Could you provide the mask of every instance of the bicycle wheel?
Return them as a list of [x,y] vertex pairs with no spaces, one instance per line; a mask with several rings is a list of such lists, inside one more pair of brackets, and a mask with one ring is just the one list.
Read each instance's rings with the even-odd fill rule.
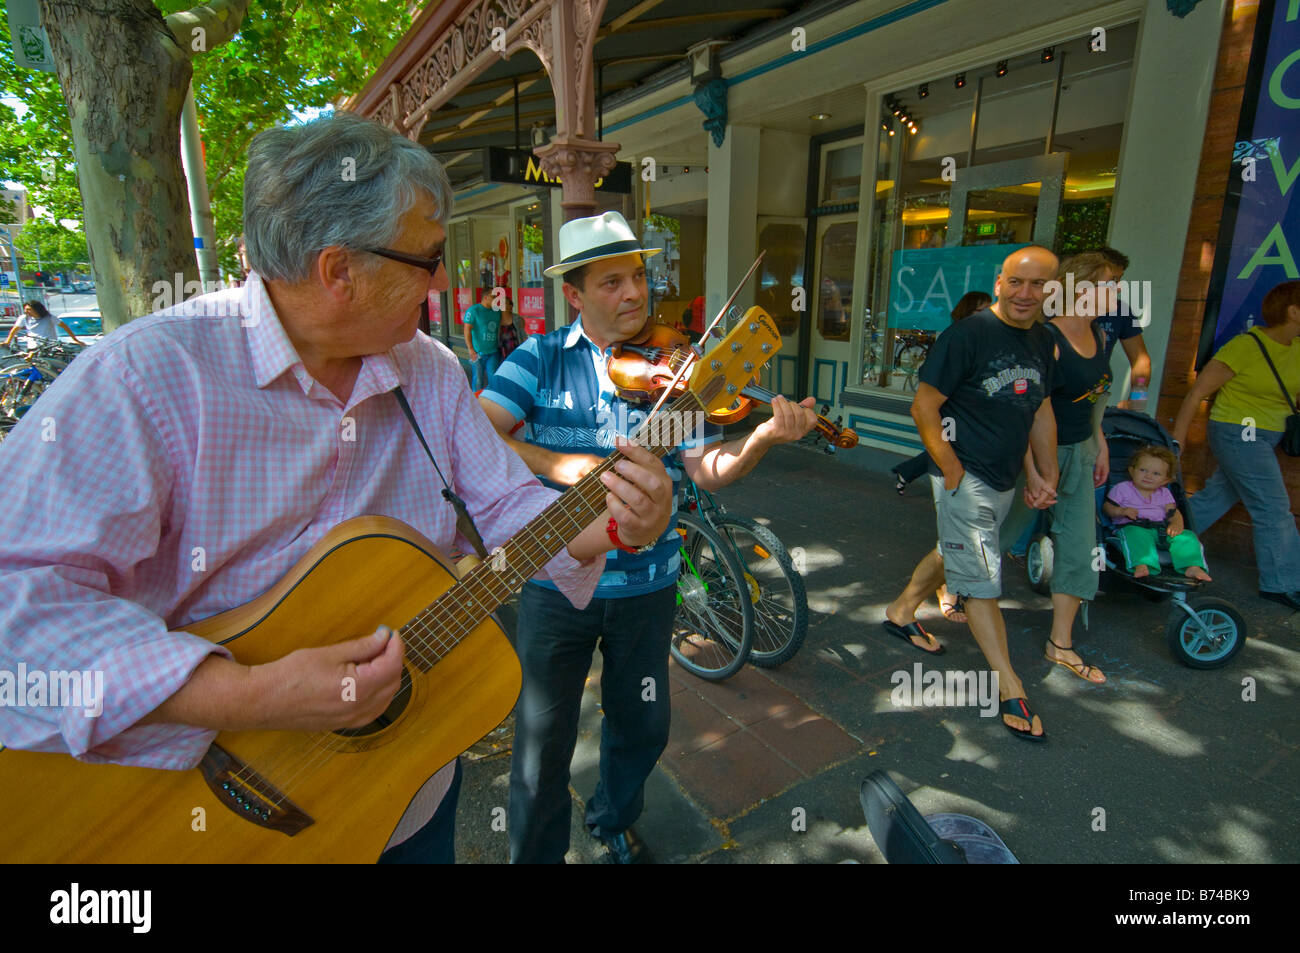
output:
[[805,585],[786,548],[772,530],[746,517],[726,515],[714,520],[716,529],[726,536],[745,567],[745,579],[754,609],[754,635],[749,658],[758,667],[774,667],[787,661],[795,655],[803,643],[808,628],[808,611]]
[[680,511],[677,515],[679,533],[683,533],[682,562],[677,585],[677,609],[670,646],[672,656],[686,671],[708,680],[722,680],[739,671],[748,656],[753,636],[754,613],[744,580],[744,572],[729,544],[698,516]]

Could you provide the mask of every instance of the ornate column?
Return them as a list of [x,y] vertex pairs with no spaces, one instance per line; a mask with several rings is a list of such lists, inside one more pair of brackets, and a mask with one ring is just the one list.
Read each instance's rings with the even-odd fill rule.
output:
[[566,220],[592,215],[596,208],[594,182],[614,170],[619,144],[595,141],[595,101],[593,75],[594,43],[606,0],[569,0],[553,3],[548,14],[540,17],[526,28],[521,39],[540,59],[550,78],[556,102],[557,132],[546,145],[534,149],[546,174],[560,178],[563,184],[563,206]]

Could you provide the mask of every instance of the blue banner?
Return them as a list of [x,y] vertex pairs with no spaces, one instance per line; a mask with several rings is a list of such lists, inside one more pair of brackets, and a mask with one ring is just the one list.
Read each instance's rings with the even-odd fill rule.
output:
[[937,248],[907,249],[894,253],[889,301],[890,326],[899,329],[918,329],[940,332],[951,324],[951,310],[967,291],[983,291],[993,298],[995,282],[1004,259],[1025,243],[1013,243]]
[[1198,366],[1202,366],[1225,342],[1252,325],[1262,324],[1261,305],[1264,295],[1280,282],[1300,278],[1297,262],[1300,247],[1300,119],[1300,2],[1296,0],[1261,0],[1257,24],[1212,277],[1207,302]]

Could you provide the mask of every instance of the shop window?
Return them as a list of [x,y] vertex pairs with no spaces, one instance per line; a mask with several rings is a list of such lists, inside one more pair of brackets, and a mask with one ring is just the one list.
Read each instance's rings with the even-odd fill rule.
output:
[[806,305],[796,311],[795,290],[802,289],[807,230],[804,224],[779,222],[761,225],[758,240],[758,248],[766,253],[759,271],[756,303],[771,315],[782,335],[790,336],[798,334],[801,313],[807,310]]
[[479,279],[473,247],[471,226],[467,220],[450,224],[449,253],[455,256],[451,291],[453,320],[451,328],[453,340],[460,334],[464,322],[463,315],[476,300],[475,291]]
[[854,202],[859,199],[863,147],[861,141],[851,145],[825,149],[823,153],[824,158],[820,199],[820,205]]
[[[878,127],[874,217],[868,267],[868,295],[862,315],[860,381],[866,386],[908,396],[916,390],[919,371],[935,338],[952,323],[952,310],[969,290],[992,294],[1002,259],[1017,246],[1042,240],[1063,256],[1106,244],[1137,35],[1136,24],[1108,29],[1106,51],[1091,51],[1089,35],[1055,42],[1049,62],[1040,50],[996,63],[978,64],[883,96]],[[1057,100],[1057,67],[1061,69],[1060,95]],[[829,158],[823,188],[831,180]]]
[[817,292],[817,329],[824,339],[834,341],[848,341],[850,337],[850,310],[853,297],[853,277],[857,227],[856,221],[834,223],[826,228],[820,243],[819,258],[821,276]]
[[704,315],[705,201],[697,200],[657,208],[644,218],[642,225],[643,247],[660,249],[660,253],[646,258],[647,282],[651,305],[650,313],[656,322],[698,334],[702,332],[710,316]]

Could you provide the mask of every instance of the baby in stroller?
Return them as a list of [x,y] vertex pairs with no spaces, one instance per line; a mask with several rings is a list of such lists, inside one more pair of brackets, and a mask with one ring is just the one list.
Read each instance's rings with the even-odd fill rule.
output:
[[1130,479],[1112,486],[1101,508],[1115,526],[1129,570],[1137,580],[1160,572],[1159,548],[1168,548],[1174,570],[1195,581],[1206,582],[1211,579],[1206,567],[1203,548],[1194,532],[1187,528],[1169,486],[1177,469],[1177,458],[1171,449],[1149,443],[1132,452],[1127,469]]

